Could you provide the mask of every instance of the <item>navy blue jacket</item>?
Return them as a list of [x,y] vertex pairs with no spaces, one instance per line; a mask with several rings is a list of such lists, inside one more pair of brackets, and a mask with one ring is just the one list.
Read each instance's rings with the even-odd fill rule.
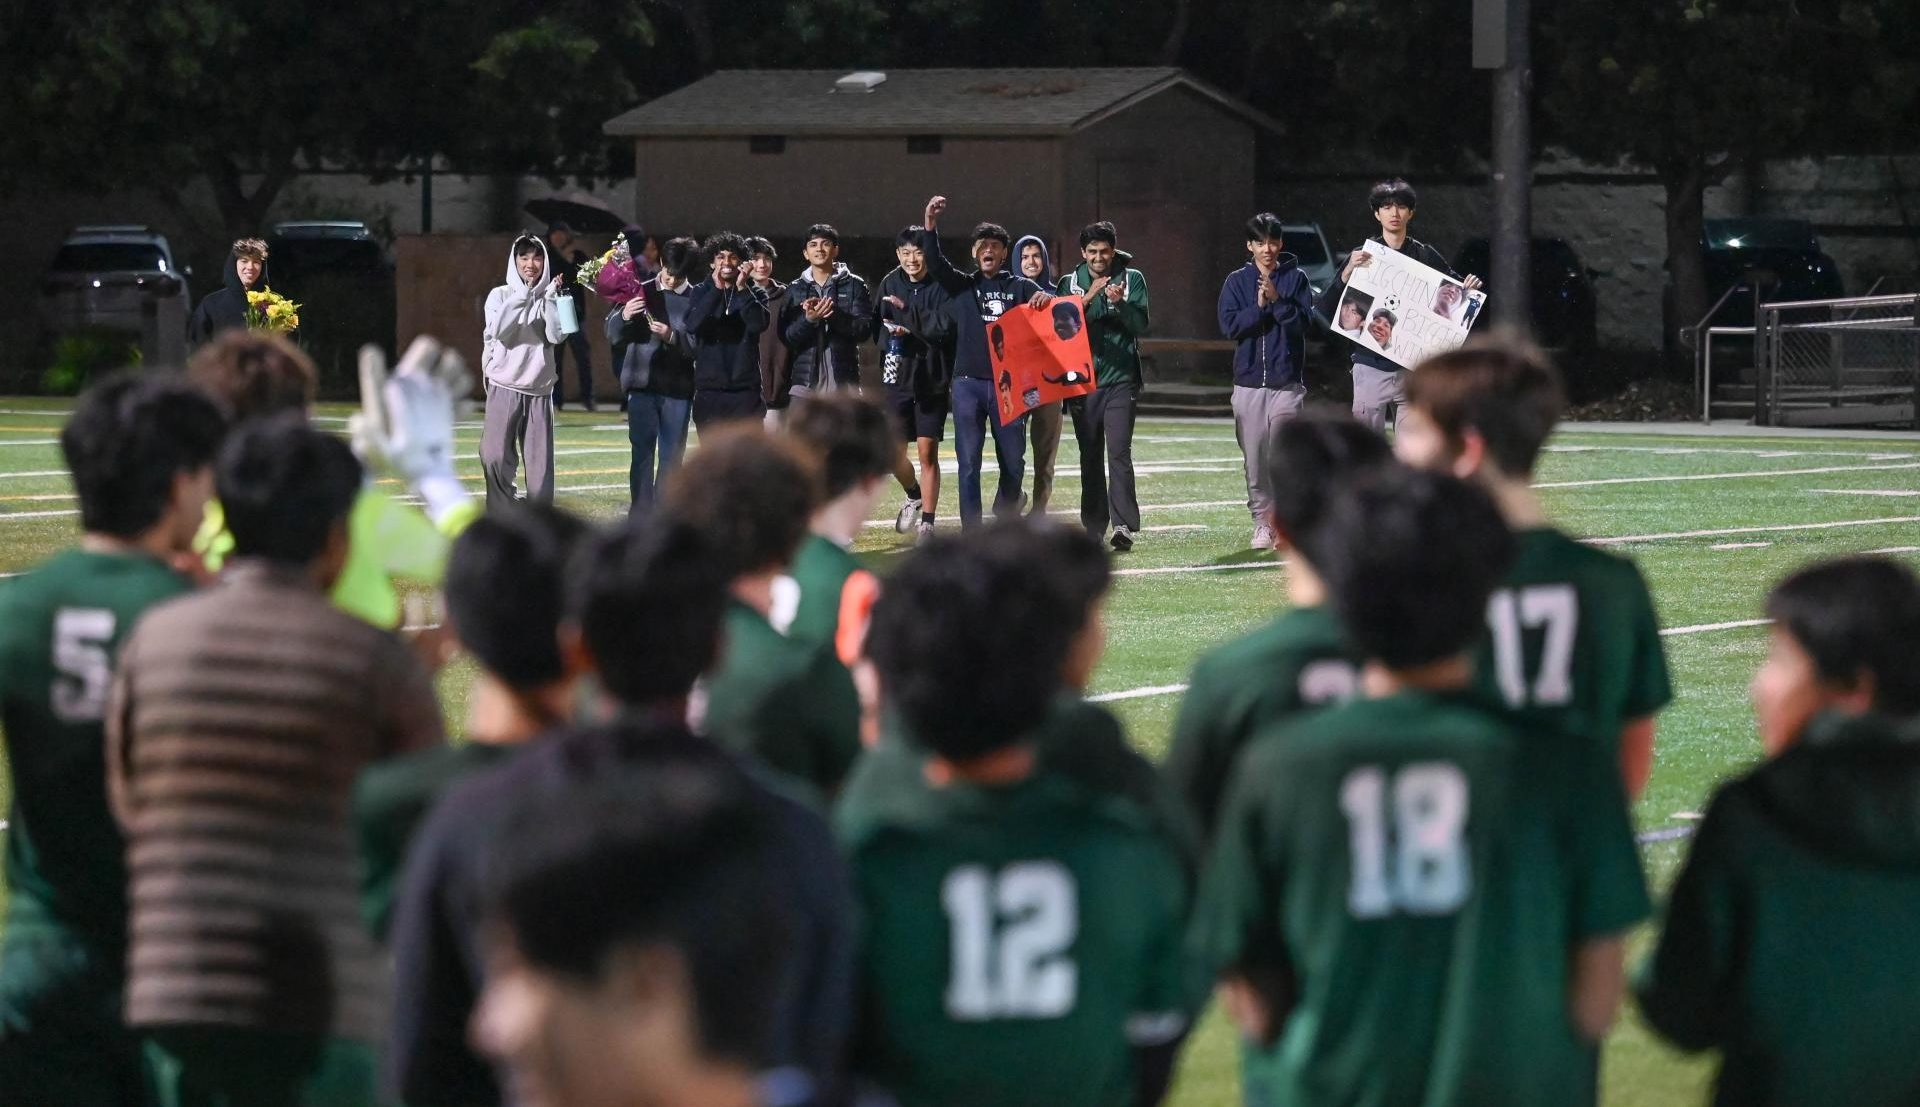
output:
[[1277,301],[1262,307],[1259,302],[1259,270],[1251,261],[1228,276],[1222,287],[1217,306],[1219,325],[1224,336],[1236,342],[1233,363],[1233,379],[1235,386],[1278,389],[1304,384],[1304,338],[1312,304],[1312,289],[1294,254],[1281,254],[1272,280],[1279,295]]
[[988,326],[1012,308],[1025,304],[1035,294],[1046,290],[1010,269],[1003,269],[991,278],[978,273],[960,275],[940,251],[937,235],[929,235],[928,265],[936,287],[918,301],[909,328],[932,343],[951,343],[954,376],[988,380],[993,378],[987,334]]
[[[819,388],[832,386],[857,387],[859,383],[858,345],[874,333],[873,305],[866,281],[838,262],[833,274],[823,286],[813,281],[811,267],[787,286],[788,296],[779,324],[784,342],[792,353],[791,384]],[[825,297],[833,302],[834,312],[820,324],[807,320],[804,310],[804,300]],[[827,373],[820,372],[823,365],[831,370]]]
[[694,392],[694,339],[685,326],[691,302],[687,287],[668,293],[657,288],[657,277],[643,285],[645,301],[651,308],[664,302],[666,317],[652,316],[673,328],[664,340],[652,334],[647,314],[624,320],[621,307],[615,306],[606,317],[605,330],[623,391],[642,391],[680,399],[692,399]]
[[694,337],[695,384],[698,390],[725,391],[761,390],[762,385],[759,366],[759,337],[770,323],[766,292],[749,280],[747,289],[718,288],[711,278],[690,288],[686,328]]
[[[1398,252],[1458,280],[1462,277],[1436,249],[1409,236]],[[1351,360],[1353,364],[1367,366],[1389,372],[1399,372],[1405,367],[1357,343],[1352,343]],[[1335,318],[1338,304],[1347,287],[1336,272],[1335,279],[1321,295],[1318,305],[1323,316],[1330,320]],[[1365,248],[1364,242],[1355,252]]]

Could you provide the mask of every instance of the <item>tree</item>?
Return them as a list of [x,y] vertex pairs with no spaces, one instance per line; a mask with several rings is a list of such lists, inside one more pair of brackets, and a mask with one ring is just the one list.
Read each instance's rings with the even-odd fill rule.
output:
[[1674,294],[1670,327],[1690,326],[1710,308],[1702,253],[1704,191],[1742,163],[1773,157],[1883,149],[1913,111],[1916,70],[1910,42],[1903,50],[1891,36],[1911,33],[1901,0],[1842,0],[1838,4],[1802,6],[1790,0],[1645,0],[1625,19],[1616,0],[1556,0],[1536,5],[1536,85],[1540,90],[1543,139],[1587,160],[1608,164],[1623,160],[1655,171],[1665,191],[1667,267]]

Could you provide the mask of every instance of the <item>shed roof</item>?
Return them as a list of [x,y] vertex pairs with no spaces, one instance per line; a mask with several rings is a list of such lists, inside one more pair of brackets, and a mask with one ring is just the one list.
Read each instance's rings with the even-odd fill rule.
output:
[[844,69],[772,70],[722,70],[608,120],[603,130],[610,135],[633,137],[685,137],[753,135],[826,136],[933,134],[963,136],[1057,136],[1071,133],[1173,87],[1186,87],[1261,129],[1277,133],[1281,126],[1268,115],[1174,67],[1142,68],[922,69],[892,70],[870,91],[836,91],[836,81],[849,73]]

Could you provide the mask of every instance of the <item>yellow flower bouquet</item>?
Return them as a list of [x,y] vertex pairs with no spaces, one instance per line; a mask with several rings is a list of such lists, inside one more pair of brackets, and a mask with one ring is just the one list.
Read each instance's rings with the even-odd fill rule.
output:
[[246,316],[249,329],[281,334],[297,330],[300,324],[299,310],[300,305],[269,289],[247,292],[248,306]]

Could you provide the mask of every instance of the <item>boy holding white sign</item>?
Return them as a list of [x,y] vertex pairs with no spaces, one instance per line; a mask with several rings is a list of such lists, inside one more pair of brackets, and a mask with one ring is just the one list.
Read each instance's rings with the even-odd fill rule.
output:
[[[1408,227],[1415,213],[1417,197],[1409,183],[1397,178],[1375,184],[1369,195],[1370,208],[1381,229],[1379,240],[1391,249],[1461,282],[1467,291],[1481,288],[1482,281],[1475,275],[1461,276],[1436,249],[1409,236]],[[1390,409],[1396,410],[1404,403],[1406,370],[1355,335],[1352,353],[1353,411],[1355,419],[1384,434]],[[1355,270],[1371,266],[1376,259],[1364,245],[1352,253],[1338,277],[1322,294],[1319,306],[1326,317],[1333,318]],[[1369,318],[1369,334],[1374,330],[1373,318]],[[1391,322],[1385,325],[1391,341]],[[1375,344],[1387,345],[1375,336]]]

